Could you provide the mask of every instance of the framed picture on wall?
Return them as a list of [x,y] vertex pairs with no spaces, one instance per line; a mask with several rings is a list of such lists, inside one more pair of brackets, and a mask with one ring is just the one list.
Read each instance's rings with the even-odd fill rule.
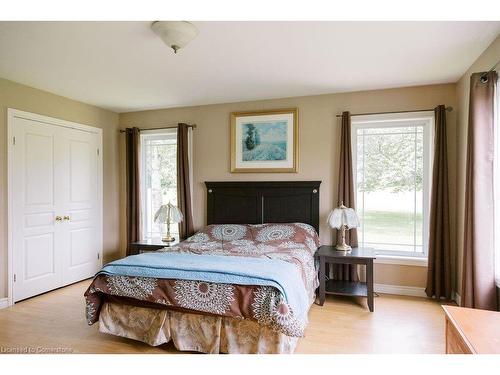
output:
[[253,112],[232,112],[230,120],[231,154],[231,173],[256,173],[297,172],[298,154],[298,108],[286,109]]

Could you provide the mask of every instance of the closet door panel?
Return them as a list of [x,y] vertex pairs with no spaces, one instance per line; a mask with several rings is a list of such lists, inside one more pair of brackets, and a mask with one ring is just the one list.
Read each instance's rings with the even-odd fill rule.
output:
[[69,179],[70,204],[75,205],[81,204],[88,207],[93,203],[93,199],[95,192],[96,177],[95,173],[97,164],[94,156],[96,149],[93,143],[93,139],[86,134],[74,134],[85,139],[69,139],[69,154],[70,158],[69,171],[70,172]]
[[99,157],[97,153],[98,143],[98,135],[78,130],[66,129],[64,145],[67,154],[64,164],[66,170],[65,179],[63,183],[65,187],[64,200],[65,209],[64,209],[66,236],[63,264],[63,284],[69,284],[92,276],[97,272],[99,264],[98,255],[99,251],[98,230],[99,221],[98,198],[98,169]]
[[58,164],[57,160],[60,156],[60,150],[58,146],[61,134],[60,128],[30,120],[19,118],[15,118],[14,127],[15,144],[12,150],[12,165],[14,172],[12,176],[12,217],[12,247],[14,255],[13,269],[15,277],[14,301],[18,301],[44,292],[59,287],[62,281],[62,255],[60,250],[61,240],[61,222],[55,220],[62,204],[58,198],[58,188],[55,181],[59,178]]
[[[54,177],[55,172],[54,168],[55,138],[54,134],[41,134],[32,129],[28,130],[21,136],[24,136],[24,161],[25,183],[25,202],[26,206],[47,205],[54,205]],[[29,124],[26,128],[30,128]]]

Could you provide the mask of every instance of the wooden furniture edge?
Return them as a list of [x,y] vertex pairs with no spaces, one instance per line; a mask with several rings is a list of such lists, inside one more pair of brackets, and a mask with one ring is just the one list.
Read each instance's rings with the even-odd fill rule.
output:
[[[452,323],[454,328],[455,328],[464,344],[465,344],[472,354],[478,354],[473,346],[467,338],[467,337],[456,320],[453,318],[452,314],[448,309],[450,306],[441,306],[445,312],[446,318],[447,319]],[[446,339],[448,339],[447,327],[445,325],[446,335]],[[453,308],[456,306],[451,306]],[[461,308],[459,307],[457,306],[457,308]]]

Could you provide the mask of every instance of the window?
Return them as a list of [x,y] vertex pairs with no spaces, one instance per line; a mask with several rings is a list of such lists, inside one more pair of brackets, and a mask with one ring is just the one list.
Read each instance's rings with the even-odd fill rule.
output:
[[[170,202],[177,206],[177,169],[176,165],[177,143],[177,134],[176,129],[168,129],[160,131],[141,131],[141,155],[142,159],[141,178],[141,194],[143,237],[145,239],[161,237],[164,233],[164,229],[165,225],[154,222],[154,216],[159,207],[163,204]],[[178,225],[171,225],[171,232],[174,237],[178,237]]]
[[356,189],[356,208],[362,225],[358,230],[359,245],[375,248],[378,254],[384,255],[427,258],[428,219],[431,173],[431,151],[434,117],[432,112],[357,116],[352,118],[352,142],[354,177]]

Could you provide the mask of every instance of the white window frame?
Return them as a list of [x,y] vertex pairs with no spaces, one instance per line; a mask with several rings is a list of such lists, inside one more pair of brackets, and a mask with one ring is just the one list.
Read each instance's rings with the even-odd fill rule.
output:
[[494,270],[496,286],[500,289],[500,125],[499,121],[500,117],[498,112],[500,108],[500,95],[499,84],[498,81],[495,88],[494,115],[494,170],[494,225],[494,260],[495,270]]
[[[151,238],[146,235],[146,224],[147,226],[145,218],[146,216],[146,212],[147,190],[145,185],[146,181],[144,174],[144,171],[146,171],[146,162],[145,149],[143,146],[143,139],[164,139],[167,134],[170,137],[176,137],[177,132],[177,128],[165,128],[167,129],[149,130],[141,130],[140,135],[141,151],[140,149],[141,165],[140,185],[141,187],[141,215],[143,219],[141,225],[142,239],[146,240]],[[176,239],[178,235],[178,224],[171,224],[171,232],[175,234]],[[178,205],[178,202],[172,202],[172,204]]]
[[375,249],[378,256],[376,263],[395,264],[401,264],[423,266],[427,266],[429,233],[429,218],[433,154],[434,127],[435,121],[433,111],[424,111],[420,112],[413,112],[384,114],[351,116],[351,145],[353,160],[352,164],[353,168],[353,177],[355,189],[355,201],[358,202],[357,195],[357,130],[364,128],[371,128],[375,125],[385,128],[407,126],[408,121],[415,121],[424,122],[423,133],[424,140],[423,151],[423,160],[424,164],[423,169],[424,176],[423,181],[423,209],[422,213],[423,223],[422,231],[423,235],[422,243],[423,253],[421,254],[404,251],[385,251]]

